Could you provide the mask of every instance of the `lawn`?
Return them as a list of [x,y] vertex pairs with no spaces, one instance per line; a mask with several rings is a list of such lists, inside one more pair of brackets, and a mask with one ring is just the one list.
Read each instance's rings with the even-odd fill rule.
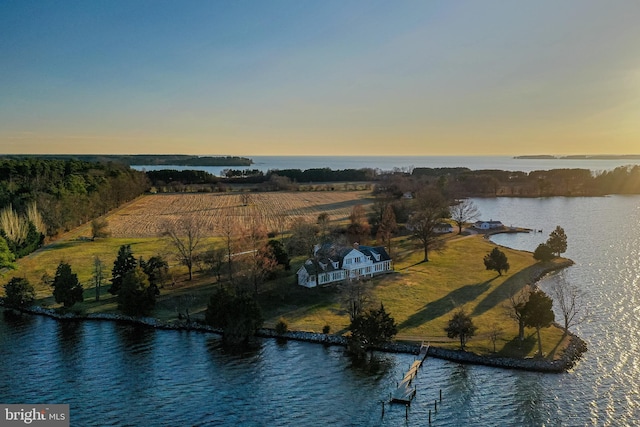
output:
[[[383,303],[399,326],[398,341],[428,341],[439,346],[454,348],[459,342],[447,338],[444,328],[454,312],[461,308],[471,315],[478,329],[475,336],[468,342],[468,349],[480,353],[489,353],[494,349],[489,334],[494,329],[501,330],[495,346],[499,354],[523,357],[533,355],[537,349],[535,331],[527,329],[527,339],[523,342],[517,341],[517,323],[509,317],[506,303],[510,292],[516,291],[540,276],[543,267],[535,261],[530,253],[503,248],[510,262],[510,270],[501,276],[484,268],[483,258],[495,245],[478,235],[462,236],[453,234],[443,238],[447,240],[443,251],[430,253],[430,262],[422,262],[423,250],[406,236],[395,238],[390,249],[395,265],[392,273],[368,281],[375,304]],[[89,226],[85,225],[68,233],[65,237],[18,261],[18,271],[6,272],[2,280],[6,282],[13,276],[25,277],[36,287],[39,305],[55,306],[50,288],[42,283],[41,278],[46,273],[52,278],[60,261],[68,262],[85,288],[85,301],[73,308],[85,312],[117,312],[116,299],[107,292],[108,282],[102,287],[101,302],[96,302],[91,280],[94,258],[101,258],[109,277],[120,245],[130,244],[136,257],[162,256],[170,262],[170,274],[161,290],[153,316],[165,321],[173,321],[188,308],[191,315],[201,318],[210,296],[219,285],[212,276],[195,270],[194,281],[187,281],[186,269],[176,261],[172,244],[158,236],[144,237],[159,226],[150,224],[161,221],[165,213],[151,213],[165,202],[184,213],[196,210],[223,209],[222,205],[231,203],[235,209],[263,209],[266,218],[280,214],[284,208],[313,219],[325,208],[331,208],[336,220],[342,219],[354,204],[369,202],[367,192],[314,192],[310,193],[271,193],[252,195],[252,207],[238,206],[231,195],[214,196],[194,195],[146,196],[110,214],[107,218],[112,228],[119,231],[112,237],[90,241]],[[320,332],[327,324],[333,333],[346,333],[350,319],[340,303],[340,292],[337,286],[321,287],[310,289],[297,286],[295,272],[305,259],[293,259],[291,272],[280,272],[277,278],[262,285],[259,297],[267,327],[273,327],[281,317],[287,321],[290,329]],[[561,330],[553,327],[542,330],[543,352],[558,356],[566,344]],[[212,244],[217,237],[210,236],[203,242],[202,249]],[[205,208],[215,202],[221,205],[217,208]]]

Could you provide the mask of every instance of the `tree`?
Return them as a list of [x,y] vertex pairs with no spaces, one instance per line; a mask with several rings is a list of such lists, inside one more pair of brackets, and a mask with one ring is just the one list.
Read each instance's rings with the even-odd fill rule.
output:
[[104,280],[104,269],[105,267],[101,260],[98,256],[95,256],[93,266],[92,279],[95,289],[95,300],[98,301],[100,300],[100,294],[101,286]]
[[377,232],[377,239],[381,244],[386,246],[389,250],[390,255],[391,253],[391,238],[397,229],[397,225],[395,215],[391,204],[387,204],[384,210],[381,221],[379,224]]
[[26,278],[14,277],[4,286],[5,294],[4,302],[6,306],[14,308],[20,308],[32,305],[36,296],[34,287],[30,284]]
[[474,336],[477,329],[469,315],[462,309],[459,309],[449,321],[447,326],[444,330],[446,331],[449,338],[454,338],[459,337],[461,350],[464,350],[466,343],[470,337]]
[[525,327],[523,310],[527,302],[532,291],[530,286],[527,284],[524,288],[517,292],[513,292],[509,295],[508,308],[508,312],[509,316],[518,322],[519,329],[518,338],[520,341],[524,341],[524,331]]
[[210,298],[205,314],[205,322],[212,327],[222,329],[223,333],[223,343],[230,345],[239,345],[243,346],[248,344],[251,338],[263,324],[262,314],[259,306],[255,300],[247,293],[234,294],[225,288],[219,288]]
[[118,294],[118,307],[124,314],[132,316],[141,316],[150,314],[155,305],[156,295],[157,288],[150,285],[148,277],[141,267],[137,266],[136,268],[126,273],[123,279],[121,288]]
[[355,317],[352,321],[350,327],[352,338],[357,347],[365,350],[372,350],[391,340],[397,333],[397,326],[394,319],[386,311],[382,303],[379,309],[371,309]]
[[203,226],[195,217],[188,217],[176,224],[166,223],[163,235],[167,236],[172,245],[177,249],[177,257],[181,263],[187,267],[190,281],[192,280],[192,270],[195,256],[195,252],[201,241],[201,237]]
[[495,354],[496,350],[496,343],[498,339],[502,336],[502,332],[503,332],[498,323],[493,323],[490,329],[489,334],[489,338],[493,345],[493,351]]
[[573,284],[568,283],[563,276],[557,276],[557,280],[555,280],[551,286],[550,292],[562,315],[563,319],[563,324],[564,334],[566,335],[571,327],[581,323],[585,320],[588,314],[587,309],[583,301],[583,293],[579,287]]
[[269,247],[274,258],[278,265],[281,265],[286,271],[290,271],[290,260],[284,246],[280,241],[271,239],[267,244]]
[[133,270],[137,267],[137,262],[134,256],[130,244],[120,246],[116,260],[114,261],[114,265],[112,271],[111,285],[108,292],[114,295],[118,294],[124,277],[128,272]]
[[92,241],[93,241],[97,238],[107,238],[110,234],[108,230],[108,222],[104,219],[96,218],[91,221]]
[[323,212],[318,215],[317,220],[317,224],[319,232],[320,243],[323,243],[327,241],[329,237],[329,226],[330,218],[329,213]]
[[484,263],[487,270],[496,270],[501,277],[503,271],[506,272],[509,270],[510,266],[508,260],[506,256],[498,247],[494,247],[493,250],[484,257]]
[[450,211],[451,219],[457,224],[459,229],[459,233],[461,233],[462,227],[464,224],[472,221],[478,218],[480,214],[478,208],[472,200],[468,199],[461,200],[456,200],[455,204],[450,207]]
[[291,229],[291,235],[287,243],[288,252],[293,256],[300,255],[311,256],[314,246],[317,242],[318,226],[301,218],[297,218],[292,224]]
[[246,258],[248,258],[248,264],[245,270],[253,284],[255,296],[257,295],[259,286],[270,273],[274,271],[278,264],[269,245],[267,245],[267,234],[263,223],[260,218],[254,216],[249,218],[249,226],[245,233],[245,239],[248,251]]
[[543,262],[551,261],[554,257],[553,251],[549,245],[545,243],[540,243],[537,247],[534,252],[533,257],[537,260]]
[[5,268],[12,269],[16,269],[15,260],[15,256],[10,250],[7,244],[7,242],[4,238],[0,236],[0,270]]
[[220,218],[216,225],[217,232],[223,236],[225,254],[225,258],[227,263],[227,268],[230,282],[233,282],[233,254],[237,241],[237,237],[240,233],[237,225],[230,214]]
[[346,279],[339,287],[341,294],[341,303],[349,315],[351,323],[352,322],[365,311],[366,307],[370,304],[372,297],[371,290],[367,283],[359,277],[356,277],[352,279]]
[[203,262],[207,267],[210,272],[215,275],[218,282],[220,282],[223,268],[227,262],[226,249],[219,247],[212,247],[212,248],[199,255]]
[[366,243],[370,235],[370,226],[365,213],[364,207],[361,205],[355,205],[352,209],[349,219],[350,219],[350,223],[347,228],[347,233],[351,243]]
[[567,237],[563,228],[558,225],[555,230],[551,232],[547,241],[547,245],[551,248],[552,252],[558,257],[567,250]]
[[436,192],[430,191],[417,193],[416,202],[419,209],[411,215],[407,224],[407,229],[412,232],[413,237],[421,242],[424,250],[424,258],[423,262],[429,262],[428,253],[430,249],[438,249],[442,247],[443,241],[435,231],[436,226],[442,219],[448,215],[447,205],[442,195]]
[[70,308],[77,302],[83,302],[83,288],[79,282],[76,274],[72,272],[70,265],[61,261],[57,268],[52,285],[54,289],[53,294],[54,298],[57,303],[62,303],[65,308]]
[[142,268],[145,273],[148,277],[149,282],[151,286],[156,288],[156,290],[164,285],[164,281],[168,274],[168,263],[161,256],[157,255],[152,257],[148,261],[144,261],[141,257],[139,264]]
[[528,327],[535,327],[537,332],[539,350],[538,354],[542,357],[542,349],[540,329],[543,328],[549,327],[555,319],[555,318],[552,308],[553,303],[552,299],[539,289],[535,289],[529,296],[529,298],[522,311],[524,324]]

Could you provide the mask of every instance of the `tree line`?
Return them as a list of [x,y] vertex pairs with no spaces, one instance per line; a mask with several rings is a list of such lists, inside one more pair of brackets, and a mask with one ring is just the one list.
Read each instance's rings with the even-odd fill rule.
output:
[[0,235],[6,242],[11,252],[18,258],[31,252],[41,245],[46,237],[51,237],[87,222],[133,199],[149,189],[149,183],[146,174],[116,163],[94,163],[71,159],[67,160],[35,157],[24,158],[0,158]]
[[264,191],[296,190],[301,184],[343,182],[367,182],[375,185],[377,191],[399,196],[416,192],[420,189],[431,188],[456,198],[471,197],[541,197],[564,196],[599,196],[609,194],[640,194],[640,166],[620,166],[610,171],[592,172],[586,169],[565,169],[541,170],[529,172],[494,170],[471,170],[465,167],[447,168],[415,168],[410,171],[382,171],[370,168],[335,170],[328,168],[270,170],[266,173],[257,169],[249,170],[226,169],[222,178],[203,171],[185,171],[167,170],[146,172],[155,187],[168,187],[170,191],[228,191],[224,184],[251,184]]

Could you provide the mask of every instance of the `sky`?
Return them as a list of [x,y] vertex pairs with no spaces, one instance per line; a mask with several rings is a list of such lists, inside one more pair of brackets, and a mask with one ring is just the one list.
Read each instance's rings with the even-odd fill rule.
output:
[[632,0],[451,1],[301,0],[274,1],[212,0],[66,0],[62,1],[4,0],[0,3],[0,154],[136,154],[257,155],[410,155],[639,154],[640,148],[640,2]]

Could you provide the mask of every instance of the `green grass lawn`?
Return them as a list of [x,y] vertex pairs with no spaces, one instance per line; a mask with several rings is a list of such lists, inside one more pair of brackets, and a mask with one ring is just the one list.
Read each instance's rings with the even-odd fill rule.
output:
[[[483,258],[495,245],[478,235],[461,238],[453,234],[442,251],[430,253],[430,262],[422,262],[423,251],[405,236],[395,239],[391,249],[395,264],[395,272],[368,281],[376,304],[382,303],[399,325],[397,340],[414,342],[427,341],[439,346],[453,348],[458,347],[458,340],[447,339],[444,328],[455,311],[461,307],[471,315],[478,330],[467,346],[468,350],[484,354],[492,352],[493,345],[489,338],[490,331],[497,326],[502,332],[496,343],[497,354],[520,357],[532,356],[537,350],[536,331],[527,329],[527,340],[517,341],[517,323],[508,316],[506,302],[509,294],[534,281],[544,267],[535,261],[530,253],[502,248],[509,260],[510,270],[501,276],[484,268]],[[96,302],[91,280],[94,256],[101,257],[109,276],[120,245],[130,244],[136,257],[164,256],[170,263],[170,277],[163,287],[153,315],[161,320],[172,321],[188,308],[191,315],[202,316],[209,298],[218,285],[212,276],[196,273],[192,282],[187,281],[186,269],[172,258],[173,247],[161,238],[116,239],[110,238],[93,241],[75,238],[52,244],[18,261],[18,270],[4,274],[4,283],[14,276],[26,277],[37,289],[38,304],[56,307],[49,288],[40,281],[45,271],[52,277],[60,260],[69,263],[85,288],[85,301],[73,308],[87,313],[117,311],[116,298],[107,293],[108,282],[102,289],[100,302]],[[304,259],[293,259],[291,272],[282,272],[279,277],[262,285],[259,300],[265,316],[265,326],[272,328],[281,317],[287,320],[290,330],[320,331],[328,324],[332,333],[346,333],[350,319],[340,303],[340,293],[337,286],[310,288],[297,287],[295,273]],[[560,355],[566,343],[561,330],[553,327],[542,330],[543,352],[552,357]]]

